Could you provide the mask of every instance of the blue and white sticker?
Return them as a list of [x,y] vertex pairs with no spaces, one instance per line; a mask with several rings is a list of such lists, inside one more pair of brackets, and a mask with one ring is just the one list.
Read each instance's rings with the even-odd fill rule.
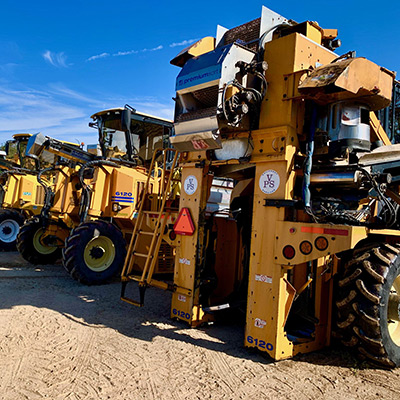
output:
[[134,203],[134,198],[132,192],[122,192],[116,191],[115,194],[111,196],[111,201],[113,202],[130,203]]
[[266,321],[259,318],[255,318],[255,323],[254,325],[255,327],[263,329],[266,325],[267,324]]
[[190,265],[191,263],[189,259],[185,258],[179,258],[179,263],[181,264]]
[[185,193],[189,195],[193,195],[196,191],[198,186],[198,182],[196,177],[194,175],[190,175],[185,179],[184,184],[184,189]]
[[262,192],[266,194],[271,194],[275,192],[276,192],[279,187],[280,183],[280,178],[278,174],[275,170],[268,170],[264,172],[263,172],[260,178],[259,182],[259,186]]

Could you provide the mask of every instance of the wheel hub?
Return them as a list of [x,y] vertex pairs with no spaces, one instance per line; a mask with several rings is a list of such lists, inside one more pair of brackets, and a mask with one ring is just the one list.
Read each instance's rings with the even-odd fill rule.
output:
[[101,272],[107,270],[113,262],[115,258],[115,247],[111,239],[106,236],[100,235],[90,240],[85,247],[83,256],[86,266],[91,270],[95,272]]
[[41,254],[45,255],[50,254],[56,251],[58,247],[48,245],[45,243],[43,243],[42,237],[44,233],[44,230],[40,227],[39,227],[33,236],[33,245],[36,251]]
[[12,219],[9,219],[2,221],[0,225],[0,241],[4,242],[5,243],[11,243],[15,241],[19,232],[19,226],[18,222]]
[[7,226],[3,227],[2,231],[4,235],[9,235],[12,231],[11,227],[10,226]]
[[99,259],[105,254],[105,250],[101,247],[97,246],[94,246],[94,247],[90,249],[90,256],[94,259]]

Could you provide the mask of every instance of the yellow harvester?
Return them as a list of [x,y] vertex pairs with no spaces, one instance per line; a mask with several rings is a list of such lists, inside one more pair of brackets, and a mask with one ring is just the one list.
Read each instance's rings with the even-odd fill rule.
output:
[[13,135],[13,139],[6,142],[5,147],[5,155],[4,159],[0,160],[0,170],[2,171],[0,177],[0,201],[2,209],[0,213],[0,249],[4,251],[15,250],[16,246],[16,241],[19,229],[27,218],[40,214],[44,198],[44,188],[37,182],[37,177],[40,167],[44,167],[48,164],[54,162],[54,158],[51,154],[45,153],[41,159],[34,161],[25,157],[25,152],[26,146],[31,134],[23,133]]
[[[130,235],[135,223],[137,202],[148,176],[148,171],[154,150],[164,148],[171,133],[172,122],[140,113],[128,107],[102,111],[92,116],[94,122],[89,125],[98,128],[99,144],[89,152],[73,148],[53,138],[37,135],[28,142],[27,154],[36,158],[44,151],[59,155],[77,164],[58,167],[53,190],[49,188],[45,206],[40,217],[31,219],[21,229],[18,239],[17,247],[23,257],[34,264],[52,263],[63,254],[63,265],[73,278],[85,284],[101,284],[120,272],[126,252],[126,234]],[[162,178],[163,168],[157,168],[150,177],[153,191],[158,191],[160,187],[159,183]],[[160,264],[159,272],[170,272],[173,267],[173,258],[172,254]],[[171,253],[171,249],[165,244],[166,251]]]
[[[177,237],[174,280],[169,284],[152,279],[151,265],[143,276],[136,276],[130,267],[139,256],[134,249],[128,253],[122,278],[124,283],[122,298],[140,306],[144,301],[132,301],[125,293],[126,282],[138,280],[142,292],[151,285],[173,290],[171,316],[196,326],[212,321],[220,314],[235,311],[230,315],[245,318],[244,345],[254,347],[278,360],[329,346],[333,332],[344,345],[355,349],[360,356],[379,366],[392,367],[400,365],[400,253],[399,189],[400,145],[392,144],[398,123],[398,83],[394,84],[394,73],[352,52],[339,56],[334,50],[340,46],[336,29],[326,29],[311,21],[297,23],[263,7],[261,18],[231,29],[218,27],[216,38],[205,38],[181,52],[171,63],[181,67],[176,83],[175,135],[169,140],[181,152],[182,188],[179,207],[180,213],[175,225]],[[228,212],[208,212],[211,183],[217,177],[230,182],[232,187]],[[376,116],[376,112],[388,106],[392,117],[386,134]],[[135,240],[139,243],[143,238],[137,233]],[[148,260],[157,255],[149,252]],[[391,103],[393,91],[397,100]]]
[[[156,198],[162,190],[169,166],[171,154],[163,150],[167,147],[169,138],[171,134],[172,122],[167,120],[141,113],[127,107],[102,111],[93,115],[91,126],[99,130],[99,147],[104,159],[89,162],[81,168],[80,173],[83,190],[81,204],[80,224],[75,227],[67,238],[63,252],[63,265],[74,278],[86,284],[101,283],[120,273],[126,253],[126,247],[137,219],[138,199],[142,196],[146,183],[151,186],[150,192],[153,199],[152,204],[156,207]],[[170,273],[173,269],[173,252],[168,234],[172,229],[174,220],[169,220],[160,251],[163,255],[158,262],[155,273]],[[149,213],[144,229],[147,233],[152,232],[155,216]],[[143,261],[136,264],[137,271],[143,269]],[[154,154],[159,157],[157,163],[151,163]],[[86,181],[82,180],[84,176],[90,177]],[[164,160],[159,154],[165,154]]]

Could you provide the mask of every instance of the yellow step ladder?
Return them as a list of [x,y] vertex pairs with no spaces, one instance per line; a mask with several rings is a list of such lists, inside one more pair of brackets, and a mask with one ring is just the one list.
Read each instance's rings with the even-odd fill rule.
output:
[[[171,211],[165,207],[173,194],[172,186],[174,171],[176,167],[179,153],[176,149],[167,148],[169,149],[158,150],[154,153],[145,185],[141,195],[141,199],[136,221],[127,252],[121,276],[122,285],[121,294],[121,300],[133,305],[141,307],[144,305],[144,297],[145,291],[148,286],[152,286],[167,290],[172,290],[172,286],[167,283],[152,279],[162,241],[162,237]],[[131,281],[137,281],[139,284],[140,301],[136,301],[125,296],[126,285]],[[150,192],[150,179],[152,174],[158,175],[161,170],[161,183],[157,194]],[[145,262],[143,270],[141,275],[133,275],[133,269],[136,258],[144,258]],[[150,232],[143,229],[148,215],[156,216],[156,220],[153,232]],[[147,253],[143,253],[136,251],[142,247],[141,244],[150,236],[152,238]],[[148,195],[156,196],[156,202],[150,202],[150,209],[145,209],[148,204]],[[162,152],[162,168],[156,167],[156,161]],[[173,159],[170,163],[168,160],[173,153]]]

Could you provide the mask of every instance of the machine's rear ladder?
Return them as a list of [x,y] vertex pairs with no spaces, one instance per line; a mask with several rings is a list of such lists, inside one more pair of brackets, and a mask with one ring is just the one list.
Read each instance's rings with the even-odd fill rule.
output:
[[[140,204],[135,225],[128,249],[121,276],[122,284],[121,299],[133,305],[141,307],[144,303],[144,294],[147,287],[152,286],[166,290],[171,289],[169,284],[164,282],[152,279],[156,265],[164,231],[171,211],[169,207],[166,207],[173,194],[173,177],[178,159],[178,152],[174,149],[165,149],[156,151],[153,156],[146,183],[141,196]],[[125,296],[126,285],[131,281],[137,281],[139,284],[140,300],[136,301]],[[159,193],[152,193],[150,186],[150,178],[152,174],[159,175],[161,171]],[[145,263],[141,275],[137,275],[133,274],[135,262],[139,258],[145,258]],[[148,215],[157,217],[153,232],[144,229]],[[160,152],[162,152],[162,168],[156,167],[156,161],[160,156]],[[147,242],[150,235],[151,241],[148,247],[142,245]],[[137,250],[145,247],[148,252],[142,253]],[[173,158],[171,162],[167,160],[173,153]],[[155,201],[148,201],[151,195]]]

